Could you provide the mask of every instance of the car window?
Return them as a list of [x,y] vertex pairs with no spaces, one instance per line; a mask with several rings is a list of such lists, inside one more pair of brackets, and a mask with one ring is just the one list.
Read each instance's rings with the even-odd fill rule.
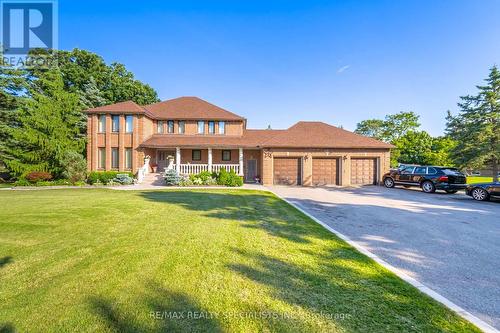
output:
[[417,174],[424,174],[426,173],[426,169],[428,168],[424,167],[416,167],[414,173]]
[[429,167],[427,173],[430,174],[436,174],[437,172],[437,170],[435,168]]
[[409,166],[407,167],[406,167],[400,172],[403,174],[411,174],[413,171],[415,167]]
[[443,168],[445,169],[441,169],[444,174],[449,175],[461,175],[461,174],[459,170],[454,168]]

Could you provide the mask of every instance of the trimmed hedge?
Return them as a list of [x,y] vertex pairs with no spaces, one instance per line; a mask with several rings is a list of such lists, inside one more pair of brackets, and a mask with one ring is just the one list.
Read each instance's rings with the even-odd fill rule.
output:
[[90,172],[87,178],[87,182],[90,184],[94,184],[98,183],[107,184],[111,181],[116,178],[118,174],[126,174],[133,179],[134,175],[130,172],[116,171],[93,171],[91,172]]

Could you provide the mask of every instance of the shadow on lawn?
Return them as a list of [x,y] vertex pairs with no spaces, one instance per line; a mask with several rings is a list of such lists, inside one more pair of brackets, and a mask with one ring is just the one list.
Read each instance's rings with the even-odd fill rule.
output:
[[296,211],[291,211],[288,204],[271,194],[264,192],[257,194],[241,192],[237,193],[184,191],[154,191],[140,192],[141,196],[148,200],[161,203],[175,204],[190,210],[199,211],[204,216],[219,219],[226,219],[240,221],[243,227],[257,229],[262,229],[275,236],[282,237],[295,242],[305,243],[310,242],[309,237],[320,237],[325,236],[329,234],[317,232],[322,228],[314,223],[304,223],[304,216]]
[[10,323],[2,323],[4,324],[0,324],[0,333],[15,333],[16,331],[15,327]]
[[[99,297],[94,297],[89,300],[92,310],[96,314],[106,322],[106,326],[114,332],[215,332],[223,332],[218,322],[213,316],[209,316],[207,311],[202,308],[199,304],[189,296],[183,293],[170,290],[156,283],[149,281],[144,288],[148,294],[137,302],[147,305],[147,313],[134,313],[134,315],[128,315],[124,312],[120,311],[119,305],[115,304],[110,300]],[[194,314],[198,314],[198,318],[194,318]],[[205,317],[201,318],[202,313]]]
[[5,256],[1,258],[0,259],[0,268],[1,268],[10,263],[13,262],[12,257],[10,256]]
[[[269,288],[270,296],[293,306],[301,308],[343,331],[403,332],[440,332],[445,331],[480,332],[469,326],[464,326],[459,317],[432,300],[384,269],[375,269],[373,261],[348,247],[340,247],[317,253],[304,253],[312,257],[310,262],[318,258],[317,267],[304,266],[258,252],[243,251],[239,249],[232,250],[243,258],[227,267],[237,273]],[[240,264],[249,261],[253,264]],[[329,331],[337,329],[330,327]],[[302,326],[306,325],[302,320]]]
[[[190,210],[197,211],[203,216],[240,221],[243,227],[262,229],[271,234],[302,245],[314,242],[314,251],[307,247],[302,247],[300,257],[285,252],[278,257],[272,256],[266,251],[231,248],[237,259],[225,266],[230,270],[265,287],[270,297],[277,300],[302,309],[306,313],[323,316],[320,320],[329,327],[324,330],[367,331],[417,331],[435,332],[444,331],[474,331],[473,327],[466,324],[456,315],[395,276],[346,244],[330,242],[333,236],[319,225],[308,221],[303,214],[289,208],[288,204],[271,194],[237,193],[228,193],[185,191],[151,192],[144,191],[139,194],[147,199],[159,203],[175,204]],[[305,331],[312,319],[294,317],[297,313],[291,313],[292,319],[274,321],[270,320],[262,324],[265,330],[293,331],[290,327]],[[256,304],[247,304],[250,310]],[[344,205],[356,209],[355,205]],[[288,258],[301,260],[292,262]],[[399,209],[383,208],[389,211]]]

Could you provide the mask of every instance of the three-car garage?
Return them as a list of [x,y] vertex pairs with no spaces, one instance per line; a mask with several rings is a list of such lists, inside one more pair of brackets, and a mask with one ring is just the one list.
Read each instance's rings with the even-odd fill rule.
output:
[[273,185],[280,185],[332,186],[365,185],[370,185],[377,184],[381,178],[379,167],[382,159],[385,164],[385,156],[378,157],[372,156],[363,157],[357,156],[332,156],[321,156],[322,154],[315,153],[300,157],[292,156],[293,152],[286,152],[286,156],[280,156],[284,153],[273,155],[272,162]]

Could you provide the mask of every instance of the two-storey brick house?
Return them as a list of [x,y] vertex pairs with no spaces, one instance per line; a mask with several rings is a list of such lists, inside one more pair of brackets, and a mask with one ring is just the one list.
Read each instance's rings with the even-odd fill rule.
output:
[[[166,168],[169,160],[174,162],[171,166],[182,174],[196,173],[203,170],[216,171],[223,167],[234,170],[248,182],[253,182],[257,176],[266,184],[309,185],[330,185],[377,184],[389,167],[391,145],[320,122],[299,122],[286,130],[246,129],[246,119],[214,105],[195,97],[182,97],[145,106],[129,101],[87,110],[88,116],[88,141],[87,158],[89,170],[113,170],[137,172],[142,168],[156,168],[159,173]],[[149,165],[144,166],[145,156],[150,156]]]

